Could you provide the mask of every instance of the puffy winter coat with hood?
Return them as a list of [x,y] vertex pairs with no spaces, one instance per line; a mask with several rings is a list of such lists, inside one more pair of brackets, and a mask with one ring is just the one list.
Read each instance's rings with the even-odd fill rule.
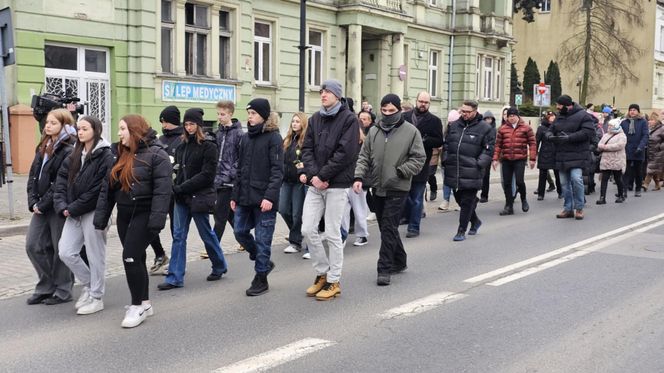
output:
[[53,200],[58,173],[64,161],[71,153],[76,140],[73,135],[64,130],[56,142],[51,156],[42,156],[38,149],[29,172],[29,178],[27,184],[28,208],[32,213],[35,206],[44,214],[53,210]]
[[[232,198],[238,205],[256,207],[265,199],[273,203],[273,210],[278,209],[280,188],[283,180],[284,165],[283,154],[283,143],[280,135],[276,113],[271,113],[269,118],[262,124],[254,126],[249,125],[248,130],[241,140],[238,173],[233,189]],[[360,129],[356,128],[356,134]]]
[[426,155],[426,161],[424,166],[418,174],[413,177],[413,181],[423,183],[427,181],[430,175],[430,166],[433,150],[442,146],[444,138],[443,137],[443,130],[442,121],[435,115],[428,111],[421,115],[417,115],[416,110],[411,111],[403,114],[405,120],[413,125],[419,130]]
[[445,159],[444,165],[445,169],[444,178],[444,184],[456,190],[473,189],[482,189],[484,170],[490,165],[494,151],[494,141],[491,126],[484,121],[482,115],[478,113],[468,123],[462,118],[448,125],[444,143]]
[[[216,139],[212,134],[206,133],[204,138],[199,144],[196,139],[196,135],[188,135],[187,141],[183,141],[176,150],[174,169],[176,175],[173,188],[174,196],[177,202],[186,204],[191,208],[194,203],[199,206],[212,208],[216,200],[216,193],[214,193],[213,186],[217,164],[217,148]],[[203,212],[194,207],[191,212]]]
[[55,188],[54,201],[54,206],[56,213],[61,214],[66,209],[71,217],[78,217],[94,210],[96,206],[101,189],[106,177],[114,163],[114,158],[108,141],[101,139],[95,146],[89,154],[81,153],[81,165],[78,172],[70,184],[69,177],[70,166],[73,155],[66,158],[59,172]]
[[555,144],[556,153],[555,157],[556,163],[555,169],[562,171],[566,171],[572,168],[579,168],[584,169],[588,167],[590,160],[590,142],[596,135],[593,117],[577,104],[576,104],[566,113],[560,113],[545,135],[562,136],[567,135],[567,141]]
[[649,129],[648,154],[648,158],[647,173],[652,175],[664,171],[664,123],[659,122]]
[[523,160],[528,159],[535,162],[537,155],[537,150],[535,136],[531,127],[520,118],[515,128],[508,123],[501,125],[496,135],[495,148],[493,158],[494,161],[503,160]]
[[599,168],[601,170],[620,170],[624,171],[626,167],[626,154],[625,150],[626,142],[626,135],[621,131],[618,133],[607,133],[599,140],[598,147],[601,153]]
[[127,208],[144,209],[150,212],[148,224],[148,229],[152,231],[159,231],[164,228],[167,214],[168,214],[173,187],[173,168],[170,158],[157,138],[156,130],[150,129],[146,136],[141,139],[134,157],[133,165],[134,181],[131,183],[129,193],[122,192],[120,182],[110,183],[110,172],[103,182],[96,209],[93,223],[96,229],[105,229],[108,224],[113,208],[116,204]]
[[545,138],[545,133],[548,131],[551,124],[548,120],[544,119],[536,131],[536,140],[538,151],[537,165],[538,169],[547,170],[551,169],[555,169],[555,145],[551,142]]
[[159,137],[159,140],[168,154],[174,158],[177,147],[181,144],[184,131],[183,127],[179,126],[171,130],[165,129],[162,130],[163,135]]

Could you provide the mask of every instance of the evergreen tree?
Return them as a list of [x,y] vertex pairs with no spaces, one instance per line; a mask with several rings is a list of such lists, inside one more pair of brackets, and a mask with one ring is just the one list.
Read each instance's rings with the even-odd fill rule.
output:
[[515,100],[515,95],[522,93],[521,85],[518,79],[518,73],[516,68],[516,64],[513,62],[511,63],[510,84],[510,105],[514,106]]
[[536,0],[514,0],[513,5],[513,12],[518,13],[521,11],[523,15],[522,19],[529,23],[534,22],[534,18],[535,10],[541,8],[541,2]]
[[533,100],[533,86],[540,83],[541,79],[541,76],[537,66],[536,62],[529,57],[526,64],[523,75],[523,85],[524,97],[532,102]]
[[561,96],[562,92],[562,87],[561,82],[560,71],[557,63],[551,60],[547,70],[545,73],[545,83],[551,86],[551,99],[554,103],[556,99]]

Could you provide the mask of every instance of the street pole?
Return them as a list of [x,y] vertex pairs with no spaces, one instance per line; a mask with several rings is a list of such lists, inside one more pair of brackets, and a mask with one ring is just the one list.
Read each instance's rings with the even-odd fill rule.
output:
[[299,68],[300,72],[299,77],[299,96],[298,103],[300,112],[305,112],[305,92],[306,58],[306,48],[307,50],[306,41],[306,0],[300,0],[300,40],[298,48],[299,50]]
[[[13,173],[11,157],[11,151],[9,137],[9,124],[8,115],[7,96],[5,90],[5,76],[4,55],[0,55],[0,93],[1,99],[0,103],[2,112],[2,127],[6,165],[7,175],[7,182],[9,214],[10,219],[14,219],[15,216],[14,211],[13,182]],[[0,54],[4,50],[2,37],[0,35]],[[14,53],[11,49],[8,53]]]

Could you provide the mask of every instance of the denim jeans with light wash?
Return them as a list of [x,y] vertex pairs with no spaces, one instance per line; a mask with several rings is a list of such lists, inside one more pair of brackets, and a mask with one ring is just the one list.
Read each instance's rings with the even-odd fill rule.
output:
[[564,171],[560,170],[559,172],[564,200],[564,211],[583,210],[585,201],[584,190],[583,176],[581,168],[573,168]]
[[[451,187],[447,186],[448,185],[443,184],[443,198],[444,200],[449,202],[452,195],[452,191]],[[441,176],[444,182],[445,175],[444,174],[445,170],[444,167],[441,167]]]
[[[237,206],[235,211],[234,232],[237,242],[240,243],[249,254],[251,260],[255,262],[254,268],[256,273],[266,274],[270,269],[271,246],[276,222],[276,211],[273,207],[272,211],[262,212],[260,206]],[[254,236],[249,232],[254,229]]]
[[303,239],[301,231],[302,221],[302,211],[307,188],[307,186],[301,183],[297,183],[283,182],[280,190],[279,205],[279,212],[289,228],[289,239],[290,244],[300,247],[302,246],[302,239]]
[[174,208],[174,228],[171,255],[168,272],[165,282],[177,286],[183,286],[186,263],[186,244],[191,220],[193,219],[200,237],[204,243],[205,249],[212,264],[212,274],[216,275],[225,273],[227,270],[227,263],[223,254],[219,241],[210,224],[208,213],[192,213],[189,207],[185,204],[176,201]]
[[407,232],[418,232],[419,234],[422,214],[424,203],[424,193],[426,186],[426,182],[412,182],[411,187],[405,202],[404,209],[404,217],[408,219],[408,223]]

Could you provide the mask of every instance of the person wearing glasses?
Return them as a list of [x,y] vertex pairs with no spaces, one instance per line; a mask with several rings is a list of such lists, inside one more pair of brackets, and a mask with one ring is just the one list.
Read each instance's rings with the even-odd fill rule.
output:
[[468,235],[476,235],[482,223],[475,211],[478,201],[477,192],[482,188],[484,170],[491,165],[494,149],[494,141],[491,126],[483,120],[483,116],[477,112],[478,102],[470,100],[465,100],[460,110],[461,117],[448,125],[444,143],[445,159],[445,171],[444,184],[452,188],[455,199],[461,207],[458,229],[453,241],[464,241],[469,222],[471,224]]

